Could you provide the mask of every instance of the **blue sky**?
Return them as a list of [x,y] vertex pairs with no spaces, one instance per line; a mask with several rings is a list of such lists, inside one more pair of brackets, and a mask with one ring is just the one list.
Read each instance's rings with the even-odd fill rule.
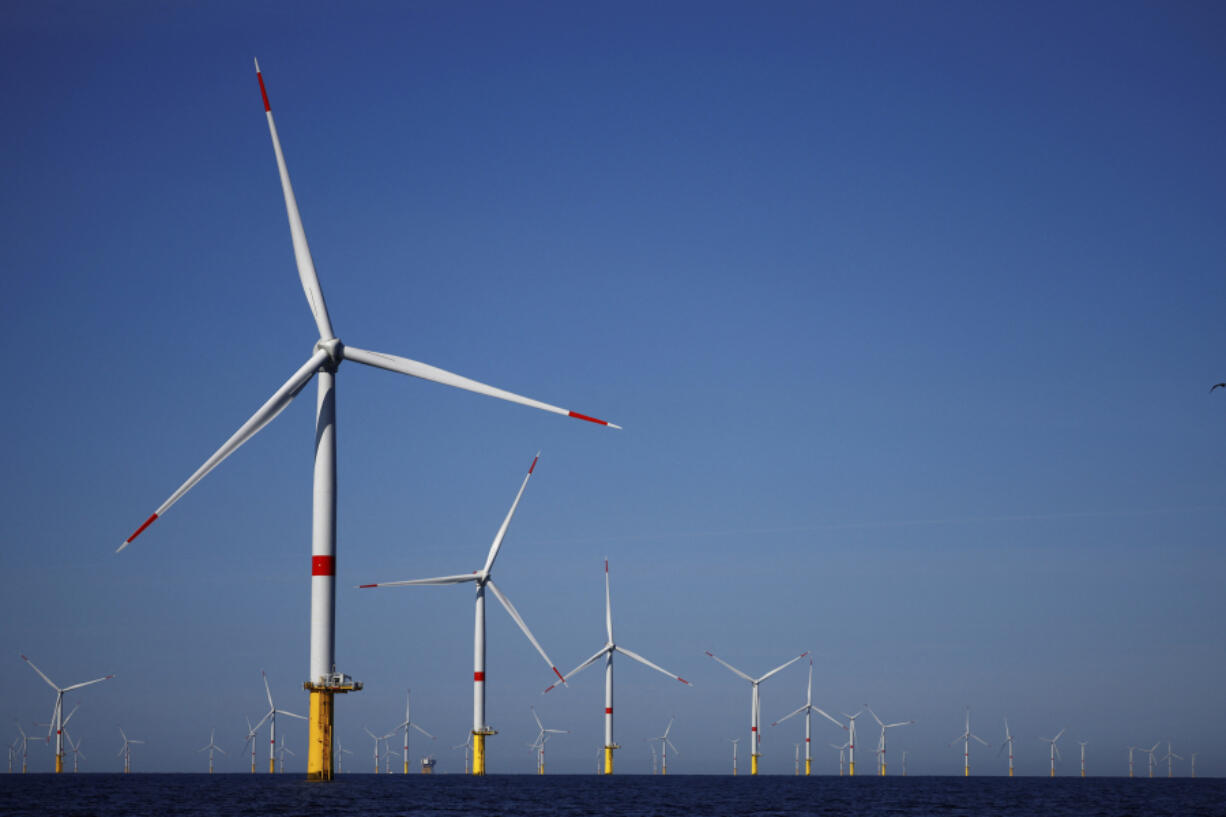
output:
[[[366,769],[371,745],[362,725],[385,732],[400,720],[407,687],[443,770],[457,771],[471,714],[471,589],[355,590],[355,584],[476,570],[534,452],[543,454],[498,563],[498,580],[560,667],[574,667],[603,644],[602,559],[611,559],[617,641],[695,682],[691,690],[626,661],[617,663],[618,771],[649,771],[648,738],[676,714],[674,772],[724,772],[730,736],[748,736],[748,686],[703,655],[707,648],[754,675],[812,649],[817,705],[852,712],[868,702],[886,719],[918,722],[890,734],[891,767],[907,749],[911,773],[958,774],[964,706],[977,733],[997,744],[1009,717],[1021,774],[1046,771],[1044,736],[1069,727],[1064,773],[1074,773],[1075,740],[1088,738],[1091,773],[1125,774],[1126,746],[1169,740],[1206,775],[1226,773],[1222,575],[1224,394],[1207,391],[1226,376],[1224,185],[1224,12],[1211,4],[699,4],[182,4],[14,3],[1,10],[4,318],[10,338],[3,481],[5,718],[45,720],[55,696],[17,657],[23,651],[61,684],[115,672],[117,679],[81,692],[75,721],[91,771],[119,770],[117,725],[149,742],[132,762],[139,771],[202,770],[209,729],[230,752],[218,768],[239,771],[244,716],[263,715],[262,667],[281,706],[305,709],[312,400],[299,400],[120,556],[112,550],[308,357],[316,334],[298,282],[251,57],[260,59],[316,264],[338,336],[356,346],[404,355],[626,426],[616,433],[348,363],[338,373],[340,457],[338,663],[367,689],[338,703],[338,737]],[[602,739],[600,671],[541,698],[549,672],[500,609],[489,609],[490,771],[531,772],[532,706],[567,734],[549,743],[550,770],[587,773]],[[804,702],[804,662],[763,685],[763,717],[770,722]],[[762,770],[788,774],[801,727],[767,730]],[[835,770],[837,729],[814,722],[817,771]],[[995,748],[971,755],[973,772],[1003,773]]]

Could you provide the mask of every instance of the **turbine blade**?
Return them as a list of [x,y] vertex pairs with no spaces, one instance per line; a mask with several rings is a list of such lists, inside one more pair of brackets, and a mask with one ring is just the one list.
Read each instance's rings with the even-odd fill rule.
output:
[[772,670],[757,680],[758,683],[760,683],[809,654],[807,650],[796,657]]
[[1052,739],[1054,743],[1054,741],[1058,741],[1061,736],[1065,733],[1066,729],[1067,728],[1062,728],[1059,733],[1057,733],[1055,737]]
[[482,570],[483,575],[488,576],[491,570],[510,524],[527,484],[533,473],[540,454],[538,452],[522,482],[519,490],[491,545],[486,562]]
[[605,567],[606,611],[606,624],[608,643],[613,644],[613,633],[611,613],[611,597],[608,559],[606,557],[604,567]]
[[559,678],[560,682],[564,682],[563,677],[532,633],[522,617],[511,602],[497,587],[492,580],[487,580],[486,584],[495,596],[554,673]]
[[884,727],[885,725],[879,718],[871,708],[866,703],[865,707],[880,726]]
[[116,677],[112,674],[111,674],[91,680],[83,682],[66,687],[63,691],[65,692],[69,691],[104,681]]
[[818,707],[814,706],[813,710],[824,716],[833,723],[840,728],[847,730],[848,727],[837,720],[823,710]]
[[530,710],[536,723],[537,723],[539,729],[543,732],[545,731],[542,723],[539,717],[535,711],[534,706],[530,706]]
[[261,670],[265,687],[266,687],[266,693],[270,706],[270,714],[277,712],[272,698],[268,679],[265,671]]
[[309,720],[305,717],[285,710],[281,710],[277,709],[277,714],[303,720]]
[[300,280],[316,323],[321,341],[335,337],[331,325],[323,294],[313,263],[282,150],[261,72],[256,60],[255,66],[271,135],[290,227],[294,254]]
[[[612,645],[607,645],[591,657],[563,676],[560,682],[564,684],[568,681],[575,675],[592,664],[607,653],[612,649]],[[557,686],[556,682],[543,691],[547,693]]]
[[705,651],[707,655],[733,672],[737,675],[754,684],[755,679],[716,656],[709,651]]
[[809,705],[805,705],[779,719],[770,725],[776,726],[794,716],[802,713],[811,708]]
[[121,543],[116,552],[121,551],[179,500],[185,494],[210,472],[284,410],[310,380],[322,364],[330,358],[326,350],[320,349],[287,381],[194,473],[133,533]]
[[53,682],[25,655],[21,653],[20,657],[45,681],[50,686],[58,692],[60,691],[57,685]]
[[977,735],[971,734],[970,737],[974,739],[986,747],[990,745]]
[[619,646],[615,646],[614,649],[623,654],[680,682],[684,684],[692,686],[690,682],[663,668],[651,662],[638,654]]
[[424,735],[432,739],[435,739],[435,736],[425,730],[417,724],[411,724],[412,728],[416,729]]
[[465,582],[477,581],[480,577],[478,573],[472,573],[422,579],[375,583],[359,585],[359,589],[382,587],[417,586],[439,586],[457,584]]
[[402,357],[345,346],[342,353],[345,359],[375,367],[462,389],[511,402],[617,429],[621,426],[490,386],[431,365]]

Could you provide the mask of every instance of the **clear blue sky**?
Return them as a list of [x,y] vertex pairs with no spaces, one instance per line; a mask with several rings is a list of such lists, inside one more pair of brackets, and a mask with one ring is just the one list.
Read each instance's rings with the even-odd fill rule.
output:
[[[911,773],[958,774],[964,706],[978,735],[998,744],[1009,716],[1021,774],[1046,770],[1045,737],[1067,726],[1065,773],[1075,772],[1075,740],[1088,738],[1091,773],[1125,774],[1126,746],[1169,740],[1205,774],[1226,774],[1224,598],[1226,392],[1208,393],[1225,375],[1226,12],[1215,4],[768,3],[276,4],[22,2],[0,9],[3,318],[7,331],[0,664],[6,722],[46,719],[54,695],[17,657],[23,651],[61,684],[115,672],[117,679],[78,693],[76,725],[91,771],[119,770],[117,725],[149,742],[133,755],[138,771],[202,770],[209,729],[231,753],[218,768],[242,770],[243,717],[263,714],[262,667],[284,707],[305,709],[312,399],[301,399],[118,557],[112,550],[309,355],[316,335],[297,277],[252,58],[260,58],[318,271],[339,337],[357,346],[404,355],[626,426],[616,433],[348,363],[338,374],[340,455],[338,663],[367,689],[338,703],[338,737],[365,770],[371,747],[361,728],[391,729],[411,686],[418,721],[436,735],[440,770],[458,771],[471,713],[471,589],[355,590],[356,584],[476,570],[535,451],[543,456],[498,563],[498,579],[559,666],[574,667],[603,644],[602,559],[611,559],[617,640],[691,680],[692,690],[624,660],[617,663],[618,771],[649,771],[647,745],[674,713],[675,772],[724,772],[732,736],[748,737],[749,687],[702,654],[706,648],[755,675],[813,649],[816,703],[833,712],[871,704],[884,718],[919,722],[890,734],[891,768],[908,749]],[[549,726],[572,730],[548,745],[551,771],[590,772],[601,739],[602,680],[596,668],[542,699],[549,671],[499,608],[490,607],[490,771],[531,772],[532,703]],[[763,685],[763,718],[772,721],[804,702],[801,663]],[[767,731],[762,770],[790,774],[800,723]],[[835,770],[837,729],[814,722],[819,772]],[[972,755],[974,773],[1003,773],[994,747]],[[863,730],[859,766],[869,771],[875,735]],[[305,728],[286,727],[301,771]]]

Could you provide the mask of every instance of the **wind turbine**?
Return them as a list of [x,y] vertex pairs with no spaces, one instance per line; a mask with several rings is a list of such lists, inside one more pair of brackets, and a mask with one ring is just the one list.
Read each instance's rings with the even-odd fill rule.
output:
[[1154,746],[1149,749],[1138,749],[1148,755],[1148,777],[1152,779],[1153,777],[1154,761],[1154,754],[1160,744],[1160,741],[1154,744]]
[[[1055,763],[1058,756],[1062,758],[1056,743],[1066,730],[1066,728],[1062,728],[1053,739],[1049,739],[1040,737],[1041,741],[1049,742],[1051,748],[1050,755],[1050,776],[1055,777]],[[1157,744],[1154,745],[1156,749]]]
[[674,752],[679,754],[679,750],[671,741],[668,736],[676,716],[670,717],[670,719],[663,734],[649,739],[650,740],[659,740],[661,743],[660,751],[661,761],[661,775],[667,775],[667,751],[670,746]]
[[1013,747],[1014,739],[1010,732],[1007,720],[1005,717],[1004,722],[1006,733],[1006,739],[998,750],[998,757],[1007,744],[1009,751],[1008,757],[1009,763],[1008,769],[1010,778],[1014,776],[1014,751]]
[[269,763],[269,773],[275,773],[276,769],[275,763],[276,741],[276,718],[279,714],[303,720],[309,720],[303,716],[276,707],[273,701],[266,672],[261,670],[266,690],[267,699],[270,705],[270,710],[254,727],[253,732],[259,729],[266,720],[270,722]]
[[8,773],[13,774],[13,765],[16,752],[16,744],[19,739],[15,739],[14,742],[8,745]]
[[113,674],[61,688],[45,674],[26,656],[22,653],[21,658],[51,687],[56,690],[57,696],[51,719],[50,728],[54,728],[56,735],[55,764],[55,773],[63,772],[63,722],[62,717],[63,697],[66,692],[114,678]]
[[472,734],[471,731],[467,733],[465,742],[461,744],[452,747],[453,750],[463,748],[465,752],[464,761],[464,773],[465,775],[469,774],[468,752],[472,745]]
[[1165,757],[1161,759],[1166,761],[1168,764],[1168,778],[1173,777],[1173,759],[1178,759],[1183,760],[1182,756],[1175,754],[1171,749],[1171,742],[1168,740],[1168,751]]
[[247,738],[244,744],[244,751],[250,744],[251,754],[251,760],[250,769],[252,774],[256,774],[256,747],[257,727],[253,727],[249,719],[245,716],[248,727],[248,731]]
[[845,753],[850,744],[849,742],[846,742],[842,745],[830,744],[831,748],[835,749],[839,751],[839,775],[843,777],[844,771]]
[[343,755],[348,754],[354,754],[351,750],[344,748],[338,741],[337,746],[336,758],[337,764],[337,774],[343,773]]
[[227,754],[224,749],[216,745],[214,741],[215,733],[215,729],[211,729],[210,734],[210,742],[204,747],[198,749],[198,752],[209,751],[209,774],[214,774],[214,750],[221,751],[223,755]]
[[878,748],[877,752],[879,760],[879,776],[886,776],[886,730],[889,728],[915,724],[913,720],[909,721],[886,724],[880,719],[870,707],[866,703],[865,707],[880,726],[880,734]]
[[403,749],[403,772],[406,776],[409,772],[409,727],[415,729],[434,741],[434,736],[419,725],[412,722],[410,714],[410,690],[406,690],[406,703],[405,720],[395,728],[391,734],[403,730],[404,734]]
[[1199,753],[1190,753],[1190,774],[1191,778],[1196,778],[1196,758]]
[[778,672],[807,655],[807,651],[779,666],[760,677],[754,678],[719,658],[707,650],[706,654],[751,684],[751,733],[750,738],[751,760],[751,775],[757,775],[760,755],[758,743],[760,738],[760,704],[759,687],[761,683]]
[[1134,768],[1133,753],[1138,747],[1133,746],[1129,746],[1129,758],[1128,763],[1129,773],[1129,777],[1132,778],[1134,777]]
[[296,756],[294,752],[285,745],[285,739],[283,735],[279,749],[280,772],[284,774],[284,769],[285,755]]
[[845,725],[823,711],[815,707],[815,711],[827,717],[832,723],[848,732],[848,739],[843,748],[832,744],[832,748],[840,749],[840,776],[842,772],[842,750],[846,749],[848,753],[848,768],[849,776],[854,776],[855,765],[854,760],[856,725],[855,720],[862,715],[863,711],[858,712],[854,715],[850,715],[844,712],[843,716],[848,718],[848,724]]
[[964,731],[961,735],[957,736],[951,741],[950,746],[954,745],[959,740],[964,740],[964,776],[969,776],[969,739],[973,738],[985,746],[990,745],[981,738],[970,731],[969,720],[969,706],[966,709],[966,726]]
[[473,702],[473,775],[486,774],[485,751],[485,738],[496,733],[486,722],[485,704],[486,658],[485,588],[490,589],[558,678],[562,677],[511,602],[493,582],[491,574],[492,568],[517,507],[539,458],[539,451],[522,482],[520,488],[489,549],[484,567],[472,573],[414,580],[387,582],[360,585],[361,588],[442,585],[449,585],[471,582],[475,583]]
[[654,746],[650,741],[650,739],[645,739],[648,743],[650,753],[652,760],[652,776],[658,774],[658,754]]
[[75,744],[69,736],[67,741],[73,753],[73,772],[77,774],[79,766],[79,758],[85,758],[84,754],[80,751],[80,746],[81,738],[77,738]]
[[130,746],[136,744],[144,744],[145,740],[128,739],[120,726],[121,736],[123,740],[123,744],[117,755],[124,757],[124,773],[130,773]]
[[[605,723],[604,774],[609,775],[613,774],[613,751],[621,746],[614,743],[613,720],[613,657],[615,652],[623,655],[660,672],[686,685],[693,686],[690,682],[668,671],[639,655],[616,644],[613,636],[609,571],[608,559],[605,560],[606,619],[607,643],[598,652],[562,677],[559,682],[564,684],[575,675],[601,658],[605,657]],[[551,685],[543,692],[547,693],[556,687],[557,683]]]
[[1089,741],[1078,741],[1080,748],[1080,775],[1083,779],[1086,775],[1085,748]]
[[336,502],[336,373],[342,362],[348,361],[403,374],[546,411],[615,428],[615,424],[496,388],[418,361],[346,345],[336,336],[312,259],[258,62],[255,66],[283,192],[298,273],[320,337],[306,362],[215,452],[117,548],[123,550],[218,465],[273,420],[317,376],[317,415],[313,438],[314,456],[311,568],[311,619],[308,681],[303,685],[310,692],[308,756],[308,779],[332,779],[333,695],[361,689],[361,683],[336,670],[335,650]]
[[738,773],[737,748],[740,738],[725,738],[732,743],[733,752],[732,755],[733,759],[732,764],[732,773],[735,777]]
[[907,761],[908,753],[905,749],[902,754],[902,776],[907,777]]
[[387,736],[381,737],[376,735],[364,726],[364,731],[374,740],[374,772],[377,776],[379,772],[379,761],[380,757],[379,748],[379,742]]
[[20,733],[21,753],[21,774],[27,773],[28,746],[30,739],[21,726],[19,721],[14,720]]
[[773,727],[794,716],[803,713],[805,717],[805,776],[811,775],[811,718],[812,712],[816,711],[825,716],[842,728],[842,724],[840,724],[822,710],[812,704],[811,692],[812,687],[813,661],[811,658],[809,666],[808,681],[806,695],[806,704],[773,723]]
[[538,774],[542,776],[545,772],[545,744],[549,737],[558,734],[568,734],[570,730],[546,729],[535,711],[534,706],[530,706],[530,710],[537,725],[539,730],[537,738],[533,746],[539,747],[538,756]]

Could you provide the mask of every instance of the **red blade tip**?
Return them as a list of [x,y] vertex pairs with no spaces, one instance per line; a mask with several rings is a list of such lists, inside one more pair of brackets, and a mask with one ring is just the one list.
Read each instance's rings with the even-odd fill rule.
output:
[[621,426],[593,417],[572,411],[568,411],[568,416],[574,418],[613,428],[620,429]]

